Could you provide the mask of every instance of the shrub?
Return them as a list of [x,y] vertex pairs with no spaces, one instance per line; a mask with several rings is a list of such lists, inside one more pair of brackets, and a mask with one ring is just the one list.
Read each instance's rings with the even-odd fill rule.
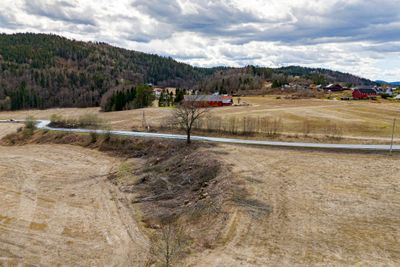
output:
[[86,127],[94,129],[97,129],[104,123],[102,119],[100,118],[95,114],[86,114],[81,116],[80,115],[78,122],[80,123],[78,123],[80,127]]
[[63,115],[56,114],[52,114],[50,118],[51,123],[57,124],[61,123],[65,121],[63,117],[61,116]]
[[311,132],[311,122],[309,120],[305,120],[303,121],[302,132],[305,137],[307,137]]
[[35,117],[29,116],[25,119],[25,120],[24,124],[26,129],[27,129],[32,131],[36,129],[36,122],[34,118]]
[[162,226],[160,231],[158,231],[151,236],[152,245],[150,249],[150,254],[152,258],[153,263],[159,263],[160,265],[168,267],[177,265],[181,258],[186,254],[190,244],[190,239],[188,235],[184,232],[184,228],[176,223],[167,223]]
[[91,143],[96,143],[97,141],[98,136],[97,132],[90,132],[90,139]]
[[108,122],[107,124],[104,124],[102,129],[105,130],[104,137],[104,141],[109,142],[111,138],[112,134],[111,133],[111,126]]
[[334,139],[341,139],[343,136],[343,129],[336,124],[329,121],[328,121],[325,126],[325,129],[324,129],[326,137]]

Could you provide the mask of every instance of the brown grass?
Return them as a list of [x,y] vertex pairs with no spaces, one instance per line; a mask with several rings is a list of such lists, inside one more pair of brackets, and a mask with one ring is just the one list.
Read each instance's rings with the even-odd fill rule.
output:
[[[17,133],[11,134],[3,138],[3,145],[59,144],[69,144],[98,150],[124,159],[117,169],[108,175],[108,180],[121,189],[127,196],[137,212],[135,218],[140,221],[144,232],[156,232],[164,226],[172,223],[185,226],[185,233],[191,241],[190,247],[196,251],[215,246],[219,241],[221,232],[229,215],[224,210],[228,200],[233,194],[236,187],[231,179],[226,179],[230,172],[213,153],[209,153],[206,149],[212,146],[204,144],[195,144],[188,146],[183,142],[169,142],[154,140],[113,137],[106,139],[100,135],[94,143],[89,135],[52,132],[39,130],[27,135],[24,130]],[[246,199],[246,191],[242,190],[237,201],[241,205],[252,207],[256,210],[263,207],[255,200]],[[80,235],[78,231],[65,228],[63,234],[74,239]],[[37,224],[31,225],[31,230],[42,230]]]
[[275,149],[241,147],[224,145],[214,149],[217,153],[224,152],[223,160],[232,166],[232,175],[237,177],[236,184],[251,194],[250,200],[234,200],[231,207],[231,214],[237,214],[226,225],[224,237],[220,246],[206,252],[194,255],[184,263],[190,266],[244,266],[349,266],[355,265],[370,266],[396,266],[400,264],[400,237],[396,231],[400,226],[400,220],[397,215],[400,211],[400,190],[398,176],[400,170],[399,155],[392,156],[384,155],[302,151]]
[[[242,97],[242,102],[247,102],[251,106],[237,106],[212,109],[211,116],[220,117],[226,124],[232,117],[240,121],[245,117],[278,119],[282,122],[282,126],[279,132],[302,136],[304,131],[304,123],[308,121],[310,128],[308,135],[320,138],[326,134],[326,128],[333,124],[342,131],[344,137],[348,137],[360,139],[365,138],[378,138],[387,141],[390,136],[393,118],[399,116],[400,102],[388,101],[339,101],[319,99],[277,99],[273,95],[264,97]],[[48,119],[53,114],[58,114],[68,118],[76,118],[87,113],[96,114],[106,121],[110,122],[112,129],[129,130],[143,130],[143,113],[145,113],[146,122],[152,128],[159,128],[167,115],[173,110],[169,108],[151,108],[119,112],[103,113],[99,112],[98,108],[90,108],[88,109],[57,109],[30,111],[6,112],[0,113],[0,118],[8,119],[10,118],[23,119],[30,115],[40,119]],[[397,129],[397,137],[400,134]]]
[[[134,211],[124,204],[123,195],[108,182],[107,176],[119,160],[94,150],[86,149],[77,146],[48,144],[37,145],[30,144],[23,146],[0,146],[0,266],[140,266],[144,265],[148,243],[146,236],[141,232],[133,218]],[[38,137],[36,132],[32,137]]]
[[[46,231],[59,231],[52,235],[70,239],[69,247],[61,247],[61,251],[67,255],[72,263],[77,263],[76,259],[85,260],[85,254],[101,256],[104,263],[110,258],[116,266],[120,257],[125,257],[134,245],[145,243],[141,228],[131,229],[132,221],[125,225],[116,220],[109,224],[108,219],[124,219],[132,212],[134,217],[148,227],[145,233],[158,231],[164,221],[174,220],[184,226],[189,236],[191,254],[180,262],[180,266],[347,266],[351,265],[374,266],[396,266],[400,264],[400,237],[396,231],[400,226],[400,188],[398,178],[400,170],[398,153],[393,155],[365,153],[344,153],[248,147],[244,146],[214,145],[187,147],[174,142],[117,138],[106,141],[101,137],[92,143],[90,136],[38,131],[24,136],[23,132],[5,138],[5,144],[14,139],[14,144],[63,144],[70,143],[105,151],[111,155],[131,159],[123,164],[109,176],[101,166],[109,166],[112,160],[92,150],[80,150],[76,147],[51,145],[16,147],[0,147],[3,153],[1,174],[3,195],[19,197],[36,191],[30,189],[17,196],[21,189],[13,184],[20,184],[25,179],[38,179],[40,192],[46,192],[46,199],[53,199],[38,210],[34,222],[53,222],[45,216],[54,216],[47,209],[53,211],[58,203],[68,201],[68,210],[71,215],[62,229],[50,227],[42,231],[35,231],[40,237],[36,242],[46,238]],[[108,257],[105,252],[115,251],[115,246],[106,246],[101,234],[105,224],[112,233],[126,238],[126,228],[132,234],[118,247],[118,256]],[[92,213],[85,213],[88,208],[94,211],[111,209],[113,213],[100,216],[101,222],[94,220],[87,223],[86,231],[77,230],[83,224],[76,221],[78,215],[70,212],[78,210],[90,217]],[[108,194],[111,188],[102,184],[106,176],[123,191],[124,195]],[[18,253],[27,253],[24,257],[39,262],[28,250],[20,249]],[[6,207],[0,221],[16,217],[8,213],[10,209]],[[14,227],[24,227],[19,219],[7,222]],[[133,249],[136,261],[146,254],[142,249],[139,254]],[[8,242],[22,242],[23,238],[14,239],[6,234]],[[127,203],[134,203],[135,210],[126,209]],[[27,206],[21,216],[29,213],[33,206]],[[0,205],[10,204],[13,209],[16,203],[3,201]],[[120,205],[117,199],[126,199],[131,200]],[[35,251],[43,251],[44,246],[34,246]],[[99,244],[103,247],[100,252],[93,249]],[[14,168],[14,172],[4,172],[4,165],[7,169]],[[42,162],[50,162],[51,168],[46,167]],[[65,207],[61,205],[59,212],[65,212]],[[58,259],[54,251],[51,259]],[[94,241],[87,247],[88,240]]]
[[42,232],[46,230],[48,226],[47,224],[43,223],[31,222],[30,227],[31,230],[39,231],[43,231]]

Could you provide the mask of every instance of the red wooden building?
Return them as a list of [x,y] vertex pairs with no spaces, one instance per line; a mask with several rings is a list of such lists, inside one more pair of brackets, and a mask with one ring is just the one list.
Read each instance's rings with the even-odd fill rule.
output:
[[357,88],[359,89],[354,89],[352,95],[354,100],[355,99],[365,99],[374,98],[377,96],[377,92],[374,89],[370,88]]
[[188,101],[189,102],[194,101],[202,104],[201,105],[201,106],[208,107],[215,107],[230,106],[233,104],[233,100],[232,96],[226,95],[185,95],[184,101]]

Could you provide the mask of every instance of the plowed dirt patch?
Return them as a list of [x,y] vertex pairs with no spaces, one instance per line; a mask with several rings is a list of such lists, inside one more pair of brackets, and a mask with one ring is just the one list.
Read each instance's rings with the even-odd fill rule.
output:
[[44,145],[29,145],[18,147],[0,147],[0,265],[10,266],[21,264],[39,266],[126,266],[142,266],[146,258],[148,240],[139,230],[133,218],[134,213],[125,203],[123,197],[106,179],[116,160],[99,152],[74,146]]

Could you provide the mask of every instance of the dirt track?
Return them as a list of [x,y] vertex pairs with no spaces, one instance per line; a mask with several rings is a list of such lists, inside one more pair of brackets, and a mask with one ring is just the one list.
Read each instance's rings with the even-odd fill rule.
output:
[[[147,250],[147,239],[142,235],[131,215],[135,213],[118,200],[124,198],[105,179],[116,160],[96,151],[70,146],[31,145],[20,147],[0,147],[0,266],[22,264],[40,266],[55,266],[59,264],[66,266],[139,266],[143,264]],[[3,135],[9,131],[0,126]]]
[[217,249],[207,251],[188,260],[187,265],[192,266],[352,266],[398,266],[400,262],[400,178],[399,156],[333,153],[225,146],[216,149],[226,162],[231,165],[234,175],[238,177],[237,183],[245,187],[249,192],[251,198],[271,206],[271,214],[254,214],[254,208],[244,207],[232,208],[233,217],[226,230],[224,240]]

